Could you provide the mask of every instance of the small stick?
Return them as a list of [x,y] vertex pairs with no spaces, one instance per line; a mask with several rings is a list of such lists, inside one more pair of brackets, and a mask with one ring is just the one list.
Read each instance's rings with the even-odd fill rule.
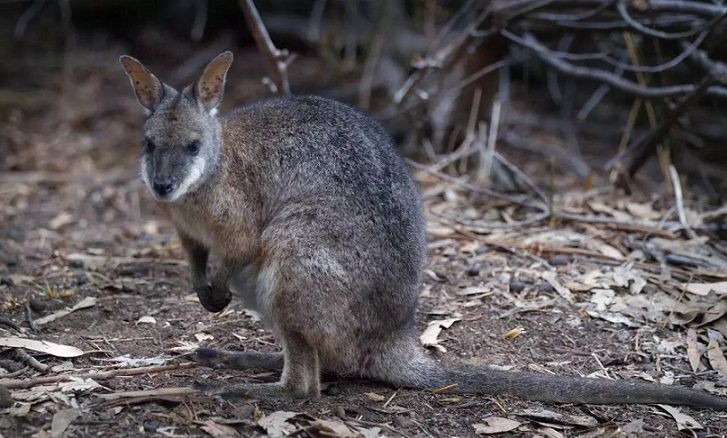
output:
[[[695,275],[694,273],[691,273],[689,278],[687,282],[685,283],[679,296],[676,303],[677,304],[681,303],[681,302],[685,295],[688,287],[689,287],[693,280]],[[663,322],[662,324],[662,328],[665,328],[675,311],[674,307],[673,309],[672,307],[669,314]]]
[[246,21],[259,49],[265,56],[268,62],[271,72],[273,81],[275,86],[273,93],[291,95],[287,73],[288,64],[295,58],[286,50],[280,50],[274,45],[264,24],[252,0],[239,0],[239,5],[245,16]]
[[201,392],[192,387],[172,387],[170,388],[164,388],[148,390],[127,391],[111,393],[112,394],[100,394],[97,396],[106,402],[126,398],[130,398],[154,396],[160,397],[169,396],[174,396],[196,394]]
[[143,367],[131,369],[120,369],[103,372],[88,372],[74,375],[70,374],[58,375],[27,379],[0,379],[0,385],[4,386],[10,389],[29,388],[38,385],[66,381],[75,378],[101,380],[110,379],[116,377],[124,377],[145,374],[151,374],[174,370],[194,368],[200,365],[191,361],[186,363],[159,366]]
[[38,329],[32,315],[32,310],[30,305],[29,301],[25,303],[25,309],[26,319],[31,330],[33,331],[37,331]]
[[457,384],[450,384],[436,389],[435,389],[431,392],[434,394],[438,394],[443,393],[457,387],[459,385]]
[[477,194],[487,196],[514,204],[543,211],[541,207],[531,204],[516,197],[494,191],[476,186],[459,178],[454,177],[433,169],[425,165],[406,158],[406,162],[413,167],[426,172],[444,181],[452,183]]
[[20,326],[10,319],[6,317],[2,316],[0,316],[0,325],[9,327],[18,332],[22,332]]
[[363,426],[374,427],[378,427],[382,429],[386,430],[392,434],[400,435],[406,438],[410,438],[404,433],[396,430],[389,426],[385,424],[377,423],[347,416],[344,409],[341,406],[336,409],[336,415],[340,418],[345,422],[350,422],[359,424]]
[[388,406],[393,399],[395,398],[399,391],[399,389],[397,389],[389,398],[383,405],[384,408]]
[[673,186],[676,205],[679,220],[690,238],[696,238],[696,233],[691,228],[687,220],[684,208],[682,190],[679,176],[675,167],[672,163],[669,167],[669,169]]
[[40,362],[32,356],[26,352],[23,348],[15,348],[16,355],[24,362],[33,368],[41,372],[46,372],[50,367]]

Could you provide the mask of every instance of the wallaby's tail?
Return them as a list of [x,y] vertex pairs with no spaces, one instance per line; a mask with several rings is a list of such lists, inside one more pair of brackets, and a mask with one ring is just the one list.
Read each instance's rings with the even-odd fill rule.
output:
[[526,372],[515,372],[496,370],[484,367],[461,364],[452,366],[442,365],[422,354],[411,357],[407,360],[397,360],[385,368],[381,368],[376,378],[397,386],[421,389],[432,389],[455,385],[450,391],[457,393],[468,393],[488,395],[511,395],[528,400],[580,404],[622,404],[626,403],[647,404],[657,403],[662,404],[683,405],[727,411],[727,398],[720,397],[678,386],[671,386],[629,381],[616,381],[601,379],[558,376]]

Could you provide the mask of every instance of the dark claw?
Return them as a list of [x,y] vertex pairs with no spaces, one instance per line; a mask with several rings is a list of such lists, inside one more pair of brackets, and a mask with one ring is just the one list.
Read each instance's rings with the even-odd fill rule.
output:
[[210,312],[216,313],[222,311],[230,302],[232,297],[230,291],[225,289],[218,289],[208,285],[207,286],[201,287],[195,289],[199,300],[203,307]]

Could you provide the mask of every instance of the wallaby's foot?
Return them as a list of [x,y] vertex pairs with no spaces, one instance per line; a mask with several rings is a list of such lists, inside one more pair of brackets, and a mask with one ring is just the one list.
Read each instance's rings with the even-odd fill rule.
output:
[[195,389],[209,396],[218,396],[227,400],[251,399],[264,400],[276,399],[281,400],[312,400],[320,398],[320,392],[311,388],[306,389],[301,386],[296,386],[286,385],[280,382],[273,383],[243,383],[232,385],[221,386],[195,385]]
[[232,297],[231,293],[228,289],[224,288],[215,287],[211,285],[205,285],[201,286],[195,287],[195,291],[202,306],[207,310],[214,313],[222,311],[230,302]]
[[280,371],[283,369],[284,361],[282,353],[271,353],[251,351],[239,352],[234,352],[204,348],[198,348],[188,357],[192,360],[205,366],[215,369],[235,369],[239,370],[252,369],[261,369],[275,371]]

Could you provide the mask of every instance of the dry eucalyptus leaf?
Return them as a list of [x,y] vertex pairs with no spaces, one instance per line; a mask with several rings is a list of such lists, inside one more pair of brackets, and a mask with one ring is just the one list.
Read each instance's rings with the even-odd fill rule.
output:
[[552,427],[545,426],[543,427],[538,428],[538,432],[544,436],[548,438],[564,438],[565,436],[560,432],[556,430]]
[[70,308],[63,309],[41,318],[39,318],[34,321],[36,326],[44,325],[67,315],[75,311],[91,307],[95,305],[98,300],[94,297],[87,297],[82,300]]
[[476,423],[472,425],[476,434],[494,434],[506,432],[514,430],[522,424],[521,422],[502,417],[494,416],[483,419],[484,423]]
[[625,205],[626,210],[637,218],[652,220],[659,220],[661,217],[661,213],[654,210],[651,205],[647,203],[627,202]]
[[53,415],[51,429],[51,438],[61,438],[68,427],[73,421],[81,415],[81,409],[66,409],[57,412]]
[[556,291],[560,296],[570,303],[574,302],[573,296],[570,290],[561,284],[556,277],[556,273],[551,271],[545,271],[541,273],[541,278],[547,281]]
[[340,420],[326,420],[318,419],[310,423],[310,427],[319,434],[326,437],[347,438],[363,438],[363,435],[358,431],[352,429]]
[[288,435],[296,430],[296,426],[287,422],[289,420],[301,414],[297,412],[281,411],[277,411],[258,419],[258,425],[264,429],[270,437],[277,438],[283,437]]
[[137,320],[136,323],[137,324],[156,324],[156,321],[154,317],[150,316],[143,316]]
[[727,295],[727,280],[722,282],[710,283],[689,283],[686,287],[686,291],[687,291],[696,295],[707,296],[711,291],[718,295]]
[[660,404],[656,404],[661,408],[670,414],[677,423],[677,428],[679,431],[684,430],[694,430],[701,429],[704,427],[691,417],[681,412],[678,408],[671,406]]
[[372,392],[367,392],[369,393],[365,393],[365,394],[370,400],[379,402],[382,401],[383,401],[387,398],[379,394]]
[[446,349],[442,346],[438,344],[438,337],[442,330],[442,329],[451,327],[456,322],[462,320],[459,318],[449,318],[449,319],[430,321],[420,337],[420,341],[423,346],[436,348],[445,353]]
[[710,364],[714,370],[718,372],[720,376],[727,376],[727,360],[722,352],[716,339],[710,339],[707,349],[706,355],[709,360]]
[[215,438],[233,438],[240,437],[240,435],[236,429],[230,426],[222,424],[217,423],[211,420],[207,420],[199,427],[204,431],[211,436]]
[[65,258],[69,261],[81,263],[83,266],[85,268],[92,271],[97,271],[101,269],[106,265],[109,260],[109,257],[96,255],[92,255],[77,253],[68,254]]
[[372,427],[368,428],[357,426],[356,428],[363,436],[363,438],[377,438],[380,436],[382,429],[378,427]]
[[687,331],[687,351],[690,364],[693,372],[697,372],[700,364],[701,354],[699,350],[699,344],[697,338],[697,333],[695,329],[689,328]]
[[551,411],[544,409],[527,409],[513,413],[516,415],[535,419],[536,420],[543,420],[556,423],[586,427],[595,427],[599,422],[594,418],[590,416],[565,414]]
[[48,354],[59,357],[64,357],[68,358],[73,357],[77,357],[83,355],[83,351],[75,347],[66,345],[58,344],[47,341],[43,341],[16,337],[0,337],[0,346],[8,347],[23,348]]
[[627,436],[637,436],[642,433],[643,433],[644,421],[643,419],[637,419],[619,427],[620,430]]

